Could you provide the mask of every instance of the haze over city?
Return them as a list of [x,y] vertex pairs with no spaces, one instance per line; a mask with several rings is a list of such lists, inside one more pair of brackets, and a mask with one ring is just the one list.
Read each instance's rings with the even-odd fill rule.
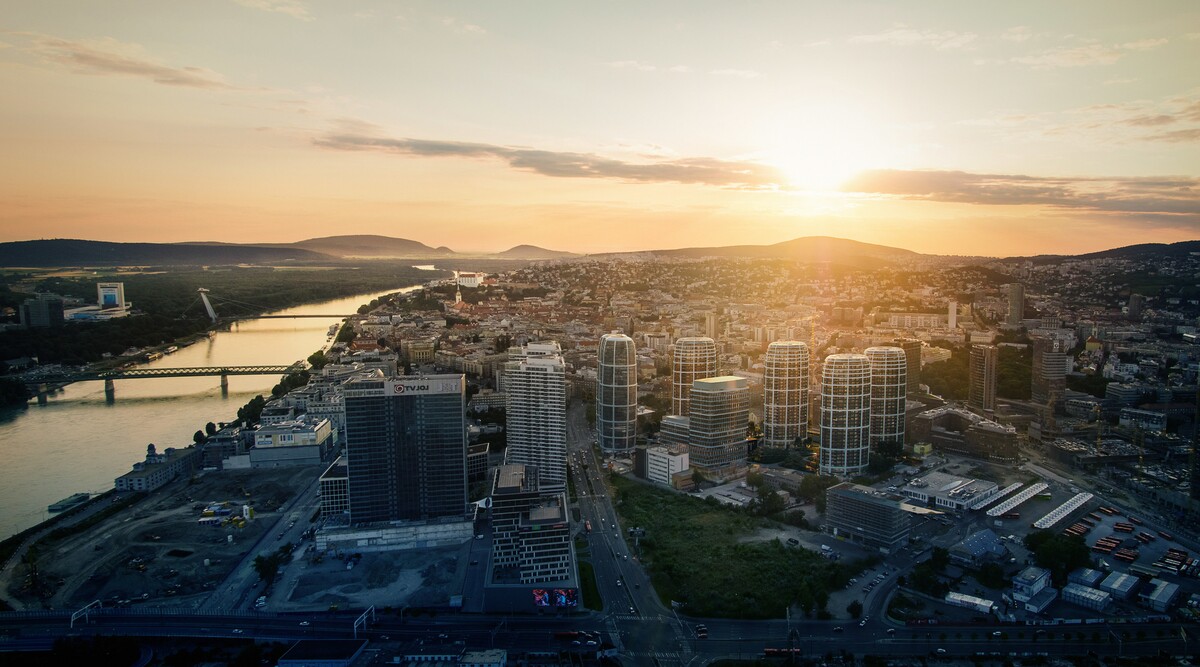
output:
[[1134,243],[1194,239],[1200,226],[1200,80],[1200,7],[1191,2],[1131,3],[866,3],[612,3],[567,6],[536,3],[304,2],[297,0],[225,0],[202,3],[16,3],[0,18],[0,217],[0,241],[57,238],[166,242],[189,241],[286,242],[333,234],[384,234],[463,251],[495,251],[523,242],[577,253],[774,242],[808,235],[830,235],[938,254],[1016,255],[1087,252]]

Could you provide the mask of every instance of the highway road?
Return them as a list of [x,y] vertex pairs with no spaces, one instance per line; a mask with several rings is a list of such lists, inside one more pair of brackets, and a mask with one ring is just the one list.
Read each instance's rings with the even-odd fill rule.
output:
[[[1048,629],[1051,635],[1034,636],[1034,627],[1002,627],[1005,637],[991,637],[996,626],[899,628],[894,636],[880,637],[876,630],[848,624],[842,632],[832,632],[827,622],[792,622],[795,633],[790,645],[809,656],[846,650],[858,655],[929,656],[944,650],[947,656],[989,656],[1077,655],[1091,650],[1101,655],[1151,655],[1163,651],[1176,655],[1184,654],[1195,640],[1178,624],[1063,626]],[[352,638],[354,614],[326,613],[284,615],[248,612],[229,614],[155,614],[149,609],[107,610],[69,626],[69,612],[0,613],[0,651],[46,646],[56,637],[98,634],[156,637],[243,638],[278,641],[289,641],[308,638]],[[359,630],[357,636],[396,650],[445,635],[448,642],[463,641],[466,646],[503,648],[516,652],[543,650],[555,646],[552,633],[561,630],[608,631],[613,618],[604,614],[587,614],[572,618],[514,617],[482,615],[447,615],[414,619],[382,614],[368,628]],[[641,616],[639,620],[621,619],[616,628],[626,639],[620,653],[626,664],[649,664],[651,656],[661,664],[704,664],[721,657],[755,657],[767,647],[787,648],[787,621],[708,620],[710,638],[654,642],[653,637],[678,626],[658,617]],[[557,643],[562,650],[585,650],[561,641]],[[1097,643],[1090,640],[1094,632],[1101,638]]]

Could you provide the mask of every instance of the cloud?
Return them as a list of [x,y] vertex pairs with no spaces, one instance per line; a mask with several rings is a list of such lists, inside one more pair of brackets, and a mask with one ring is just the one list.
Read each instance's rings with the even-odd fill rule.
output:
[[1009,41],[1022,42],[1029,40],[1033,35],[1032,30],[1027,26],[1016,26],[1006,30],[1000,35],[1001,39]]
[[720,76],[730,76],[740,78],[745,78],[749,79],[754,78],[758,78],[763,75],[759,72],[754,70],[750,70],[730,68],[722,68],[709,71],[710,74]]
[[1145,139],[1151,141],[1157,141],[1175,143],[1183,143],[1200,141],[1200,128],[1189,128],[1148,135]]
[[1003,174],[979,174],[957,171],[870,170],[860,174],[843,186],[843,191],[898,196],[906,199],[986,205],[1029,205],[1117,214],[1147,214],[1200,222],[1200,178],[1185,177],[1137,178],[1093,178],[1043,177]]
[[463,23],[452,17],[446,17],[441,19],[441,23],[455,32],[461,34],[473,34],[480,35],[487,34],[487,30],[477,24]]
[[1154,49],[1168,42],[1166,38],[1156,38],[1111,45],[1096,44],[1096,43],[1070,47],[1060,47],[1028,55],[1011,58],[1012,62],[1028,65],[1038,69],[1061,68],[1113,64],[1129,53]]
[[777,189],[784,179],[775,168],[763,164],[744,161],[728,161],[705,157],[646,162],[631,162],[588,153],[561,152],[481,143],[405,138],[389,138],[372,133],[334,132],[313,139],[314,144],[320,148],[345,151],[373,151],[407,156],[482,159],[498,159],[507,163],[511,168],[551,177],[610,179],[635,183],[679,183],[750,189]]
[[658,69],[656,66],[640,62],[636,60],[624,60],[620,61],[614,61],[607,64],[611,67],[621,69],[631,69],[639,71],[655,71]]
[[140,46],[107,39],[83,42],[35,35],[33,50],[49,60],[66,66],[78,73],[98,75],[118,75],[140,77],[164,85],[211,89],[239,89],[223,81],[221,75],[208,69],[190,66],[175,67],[159,63],[143,53]]
[[929,46],[939,50],[957,49],[965,46],[977,38],[975,33],[961,33],[953,31],[947,31],[939,32],[935,31],[914,29],[901,24],[880,33],[859,35],[849,38],[849,43],[880,43],[898,46]]
[[303,21],[310,21],[314,20],[302,3],[292,0],[232,0],[237,4],[250,8],[264,11],[284,14]]

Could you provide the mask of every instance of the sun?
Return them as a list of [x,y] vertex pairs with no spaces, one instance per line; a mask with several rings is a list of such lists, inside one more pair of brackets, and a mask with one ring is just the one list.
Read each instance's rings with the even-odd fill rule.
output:
[[884,165],[887,159],[888,147],[881,137],[878,127],[854,111],[826,106],[805,109],[778,122],[769,140],[771,147],[764,152],[764,161],[777,167],[786,179],[786,186],[793,189],[814,192],[833,192],[859,172]]

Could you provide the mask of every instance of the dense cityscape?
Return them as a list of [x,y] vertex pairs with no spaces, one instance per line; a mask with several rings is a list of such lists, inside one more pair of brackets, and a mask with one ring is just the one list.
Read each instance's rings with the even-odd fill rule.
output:
[[[103,495],[76,494],[55,504],[56,518],[7,540],[2,578],[14,649],[57,636],[30,619],[56,619],[109,637],[172,613],[176,650],[217,637],[255,636],[284,665],[319,659],[355,665],[368,653],[415,664],[690,663],[718,659],[917,662],[962,657],[1045,661],[1078,654],[1079,639],[1097,656],[1180,654],[1200,605],[1199,502],[1191,484],[1196,458],[1196,324],[1200,299],[1185,277],[1200,272],[1196,255],[1137,246],[1089,257],[994,260],[971,258],[898,264],[880,256],[823,262],[634,254],[514,263],[507,271],[447,271],[418,287],[378,297],[328,332],[325,345],[227,423],[210,424],[189,443],[148,452]],[[43,293],[22,303],[12,328],[45,331],[140,315],[121,282],[91,279],[95,303]],[[45,404],[74,369],[12,359],[5,363]],[[110,360],[170,361],[171,347],[136,350]],[[218,328],[226,304],[204,289],[198,298]],[[105,383],[105,401],[119,404],[125,379],[113,374]]]
[[0,665],[4,667],[373,667],[384,664],[418,667],[1176,667],[1200,662],[1200,87],[1200,3],[1190,0],[727,2],[704,0],[587,3],[276,0],[14,2],[0,16]]

